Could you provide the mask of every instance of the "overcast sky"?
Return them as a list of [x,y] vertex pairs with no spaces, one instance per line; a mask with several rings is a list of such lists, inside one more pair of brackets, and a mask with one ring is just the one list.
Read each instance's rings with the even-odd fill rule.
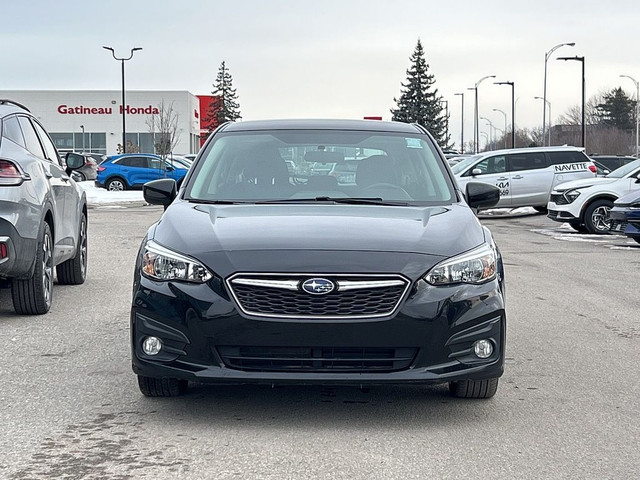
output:
[[[581,63],[556,61],[555,56],[585,56],[587,97],[620,86],[635,97],[635,85],[618,75],[627,74],[640,80],[639,1],[512,1],[335,0],[120,1],[0,1],[3,22],[0,31],[0,89],[120,89],[120,67],[102,45],[113,46],[119,56],[127,56],[131,47],[144,47],[126,66],[126,88],[134,90],[187,90],[195,94],[210,94],[220,62],[224,59],[232,75],[244,119],[287,118],[358,118],[375,114],[389,120],[394,97],[398,97],[417,39],[421,39],[438,91],[450,104],[452,139],[459,144],[461,104],[456,92],[465,92],[465,142],[472,136],[473,91],[467,89],[485,75],[496,75],[496,81],[515,81],[516,125],[529,128],[542,125],[542,97],[545,52],[560,42],[576,42],[576,47],[562,47],[549,59],[547,93],[553,119],[581,101]],[[510,114],[510,87],[494,85],[489,78],[479,88],[480,114],[504,129],[504,117],[495,108]],[[483,120],[480,130],[489,132]]]

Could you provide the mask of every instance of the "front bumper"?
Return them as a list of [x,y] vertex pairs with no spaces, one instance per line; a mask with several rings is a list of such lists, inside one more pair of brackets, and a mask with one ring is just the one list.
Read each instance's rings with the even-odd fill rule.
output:
[[610,212],[611,228],[610,232],[613,233],[623,234],[634,239],[640,239],[640,211],[626,208],[614,207]]
[[562,222],[575,221],[580,219],[580,206],[576,204],[578,202],[574,202],[570,204],[564,204],[560,205],[554,202],[550,201],[547,206],[548,213],[547,214],[548,218],[558,222]]
[[[251,317],[240,313],[221,280],[215,279],[204,285],[151,281],[142,276],[136,286],[131,313],[131,342],[133,371],[140,375],[152,377],[169,377],[201,382],[238,383],[341,384],[361,384],[440,383],[457,380],[499,377],[503,372],[506,323],[503,282],[496,280],[481,285],[460,285],[449,287],[433,287],[421,279],[414,283],[395,314],[388,318],[348,320],[305,320]],[[495,345],[491,358],[481,360],[472,353],[472,344],[479,339],[488,339]],[[147,335],[162,339],[164,349],[156,356],[147,356],[140,347]]]

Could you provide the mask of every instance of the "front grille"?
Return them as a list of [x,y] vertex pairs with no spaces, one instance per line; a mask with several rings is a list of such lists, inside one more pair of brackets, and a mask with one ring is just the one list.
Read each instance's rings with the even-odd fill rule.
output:
[[623,232],[627,229],[628,222],[622,221],[610,220],[610,224],[611,226],[610,231],[613,232]]
[[550,197],[550,201],[556,204],[557,205],[565,205],[569,203],[563,194],[551,194]]
[[[408,288],[410,283],[402,276],[300,275],[280,275],[238,274],[226,280],[231,292],[243,312],[249,315],[267,317],[313,319],[338,319],[384,317],[394,313]],[[301,289],[304,282],[318,277],[329,280],[335,285],[335,289],[325,294],[311,294]]]
[[247,371],[285,371],[289,372],[302,371],[327,372],[389,372],[402,370],[408,368],[412,363],[417,353],[417,348],[328,347],[263,347],[241,346],[218,346],[217,350],[225,365],[230,368]]

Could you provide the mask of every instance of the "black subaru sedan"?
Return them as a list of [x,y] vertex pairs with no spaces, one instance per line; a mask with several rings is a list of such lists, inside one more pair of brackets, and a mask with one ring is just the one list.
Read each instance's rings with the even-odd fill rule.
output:
[[[189,382],[280,384],[449,384],[452,395],[471,398],[492,398],[503,370],[505,342],[505,295],[502,259],[490,232],[480,224],[473,210],[494,205],[500,195],[494,186],[470,182],[462,193],[431,135],[419,125],[373,121],[294,120],[228,123],[212,133],[178,192],[172,179],[157,180],[144,185],[145,200],[167,208],[160,220],[149,229],[137,256],[131,314],[132,363],[142,394],[149,396],[173,396],[185,392]],[[343,165],[355,165],[355,175],[331,175]]]

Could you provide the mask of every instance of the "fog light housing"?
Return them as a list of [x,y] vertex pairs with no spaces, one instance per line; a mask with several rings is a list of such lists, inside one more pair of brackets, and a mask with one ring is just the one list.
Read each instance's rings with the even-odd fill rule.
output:
[[144,338],[142,345],[143,352],[147,355],[152,356],[157,355],[161,351],[162,347],[162,342],[159,338],[152,336]]
[[485,359],[490,357],[493,353],[494,348],[493,344],[490,340],[483,339],[475,342],[473,346],[474,353],[478,358]]

